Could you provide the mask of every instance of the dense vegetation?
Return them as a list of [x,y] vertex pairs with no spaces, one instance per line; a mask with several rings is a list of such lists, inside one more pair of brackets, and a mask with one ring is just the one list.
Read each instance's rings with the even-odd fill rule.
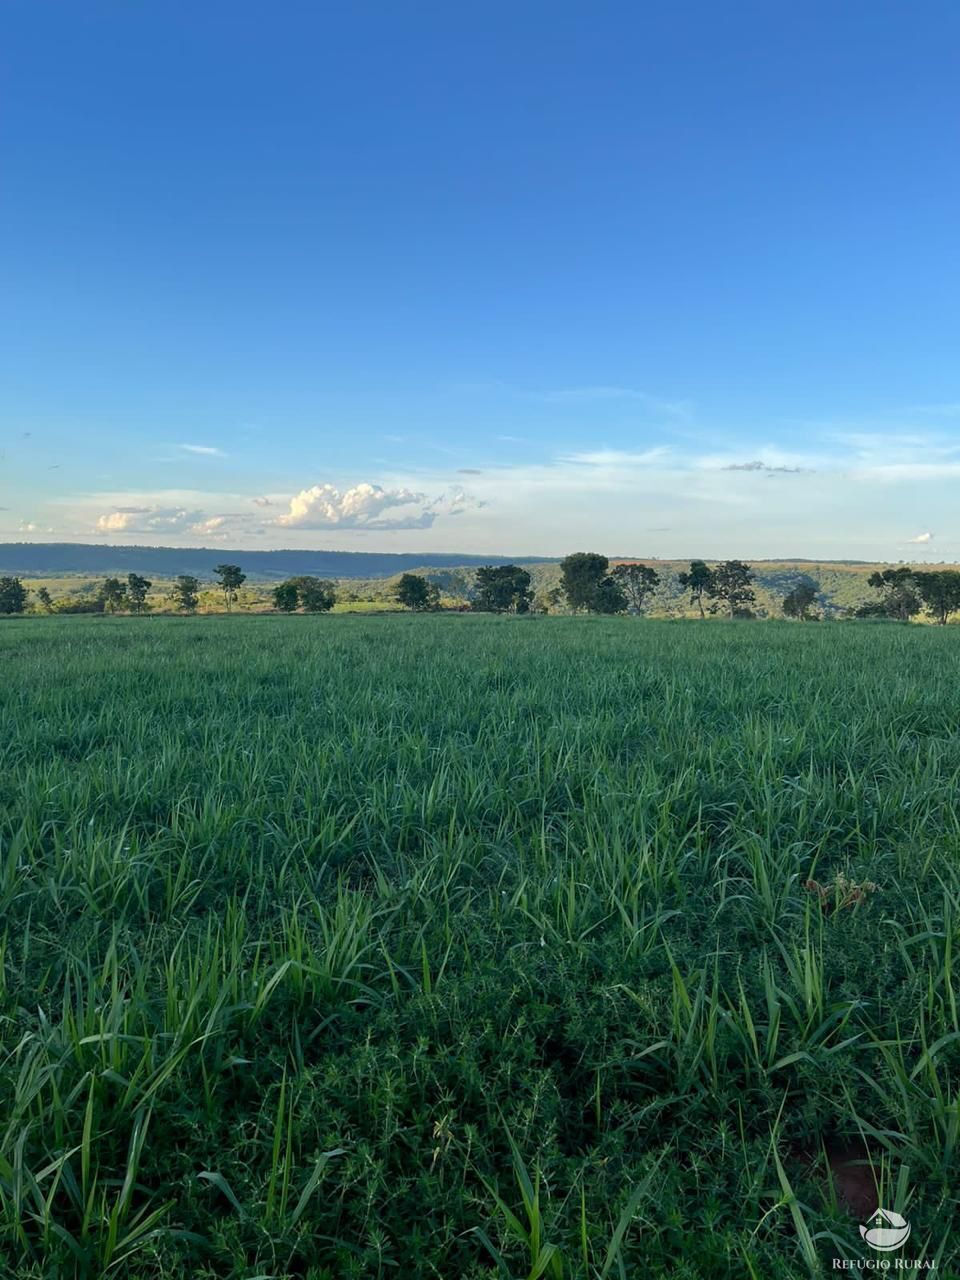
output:
[[826,1173],[844,1149],[872,1162],[882,1204],[910,1216],[909,1255],[957,1275],[955,1181],[960,1040],[953,967],[960,919],[960,690],[956,628],[671,622],[526,616],[15,618],[0,625],[0,959],[0,1272],[26,1280],[76,1277],[458,1277],[742,1277],[788,1280],[864,1254],[856,1222]]

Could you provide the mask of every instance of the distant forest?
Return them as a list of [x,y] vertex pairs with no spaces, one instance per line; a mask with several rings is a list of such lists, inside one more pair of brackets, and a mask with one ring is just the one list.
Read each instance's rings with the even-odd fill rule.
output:
[[[275,581],[300,574],[310,574],[338,579],[380,579],[416,569],[452,570],[490,565],[558,565],[562,557],[473,555],[458,553],[402,553],[291,549],[279,550],[239,550],[69,543],[0,542],[0,573],[33,577],[100,576],[137,572],[168,579],[187,573],[210,578],[217,564],[227,561],[242,564],[249,581]],[[850,560],[815,561],[805,557],[771,560],[754,559],[753,563],[776,575],[777,568],[798,566],[866,571],[878,567],[870,562]],[[642,562],[672,567],[686,561],[646,559]],[[611,555],[611,563],[633,560],[631,556]]]

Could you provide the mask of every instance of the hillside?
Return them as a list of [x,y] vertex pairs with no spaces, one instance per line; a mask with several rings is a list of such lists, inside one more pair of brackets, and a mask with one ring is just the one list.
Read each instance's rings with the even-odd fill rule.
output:
[[265,551],[216,548],[187,548],[59,543],[20,543],[0,543],[0,572],[32,577],[97,576],[134,572],[170,579],[181,573],[210,578],[216,565],[226,562],[241,564],[251,581],[271,581],[302,574],[342,579],[383,577],[419,568],[444,568],[509,563],[532,564],[543,557],[515,557],[467,555],[459,553],[392,553],[294,549]]

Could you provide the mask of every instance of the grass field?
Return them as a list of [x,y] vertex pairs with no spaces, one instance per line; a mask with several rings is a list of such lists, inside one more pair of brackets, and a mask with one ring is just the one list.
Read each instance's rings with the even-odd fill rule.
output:
[[872,1162],[882,1204],[909,1217],[913,1233],[902,1255],[957,1276],[956,1174],[960,1040],[955,974],[960,895],[960,628],[397,615],[384,617],[22,618],[0,624],[0,1276],[436,1278],[803,1277],[869,1253],[826,1168],[853,1153]]

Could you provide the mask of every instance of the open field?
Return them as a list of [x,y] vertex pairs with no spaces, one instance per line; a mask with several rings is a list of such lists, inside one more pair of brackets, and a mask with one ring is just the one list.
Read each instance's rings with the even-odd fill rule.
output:
[[852,1156],[871,1160],[881,1203],[911,1220],[907,1258],[939,1262],[936,1275],[958,1275],[956,1181],[960,1039],[955,972],[960,909],[960,634],[957,628],[458,616],[250,617],[16,618],[0,627],[0,1276],[39,1277],[343,1277],[790,1278],[830,1272],[832,1257],[863,1258],[857,1213],[839,1198],[826,1166]]

